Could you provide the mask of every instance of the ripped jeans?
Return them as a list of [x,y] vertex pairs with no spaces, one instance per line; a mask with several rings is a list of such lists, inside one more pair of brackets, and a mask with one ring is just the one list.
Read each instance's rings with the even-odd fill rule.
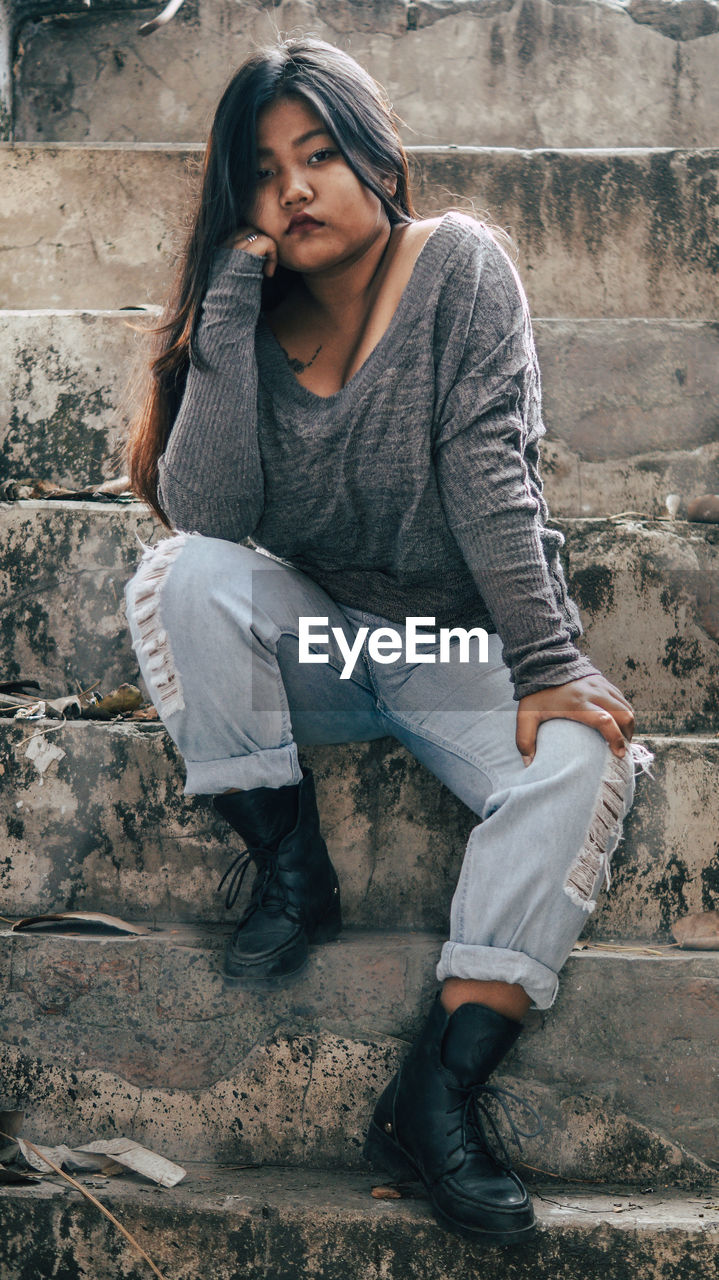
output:
[[[534,760],[525,767],[515,743],[517,706],[497,635],[489,635],[487,663],[478,664],[476,647],[463,662],[458,641],[449,643],[449,661],[407,662],[405,644],[395,662],[371,657],[366,636],[350,678],[340,678],[347,662],[331,628],[340,628],[351,646],[360,628],[391,627],[403,637],[403,625],[336,603],[314,580],[284,562],[245,546],[196,534],[178,533],[147,549],[125,592],[128,620],[138,661],[153,703],[187,764],[185,795],[288,785],[302,780],[296,745],[361,741],[390,736],[398,740],[482,820],[471,830],[451,910],[450,935],[442,948],[436,976],[520,983],[539,1010],[550,1007],[556,996],[559,972],[609,876],[609,863],[633,797],[635,761],[644,768],[650,756],[642,746],[632,746],[622,760],[614,756],[599,732],[585,725],[560,718],[540,725]],[[299,662],[299,618],[326,618],[325,641],[311,645],[327,662]],[[421,654],[439,659],[439,638],[434,646],[422,643]]]

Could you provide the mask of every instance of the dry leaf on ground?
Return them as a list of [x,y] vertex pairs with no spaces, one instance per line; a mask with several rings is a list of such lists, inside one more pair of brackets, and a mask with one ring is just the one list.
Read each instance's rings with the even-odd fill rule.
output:
[[88,911],[68,911],[24,918],[14,923],[11,932],[49,932],[71,935],[79,933],[97,933],[117,935],[149,936],[150,930],[146,927],[130,923],[105,913]]
[[675,938],[683,949],[714,950],[719,950],[719,911],[706,911],[708,912],[690,914],[678,920],[674,925],[672,931]]

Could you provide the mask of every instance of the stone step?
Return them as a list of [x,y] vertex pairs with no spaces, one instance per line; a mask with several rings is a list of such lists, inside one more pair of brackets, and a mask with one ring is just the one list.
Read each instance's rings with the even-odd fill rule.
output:
[[[668,493],[679,493],[684,504],[698,493],[719,490],[719,447],[716,442],[716,405],[719,400],[719,323],[663,320],[555,320],[538,318],[534,323],[542,380],[545,424],[544,463],[547,497],[554,515],[597,516],[630,510],[657,516],[666,515],[665,500]],[[35,476],[71,487],[91,484],[118,474],[132,396],[128,386],[143,357],[144,343],[136,326],[152,326],[158,313],[134,315],[124,312],[0,311],[0,477]]]
[[544,488],[550,510],[559,518],[598,517],[620,515],[667,517],[667,498],[678,499],[679,514],[685,514],[692,498],[702,494],[719,492],[719,443],[708,444],[692,450],[679,449],[648,453],[621,460],[588,461],[549,435],[542,449]]
[[[241,903],[229,918],[216,885],[242,844],[204,796],[184,797],[184,763],[162,725],[0,721],[0,831],[0,916],[13,919],[63,909],[95,909],[150,923],[158,920],[224,922],[240,913]],[[314,771],[322,830],[340,878],[345,923],[357,927],[446,930],[453,893],[475,815],[395,740],[390,739],[301,749],[302,760]],[[640,777],[622,841],[613,858],[611,887],[588,917],[583,937],[594,939],[631,937],[670,942],[673,921],[687,913],[719,908],[719,856],[715,845],[719,820],[719,743],[715,738],[643,738],[655,755],[651,777]],[[36,734],[45,730],[49,755],[35,755]]]
[[619,685],[638,710],[639,727],[665,732],[701,732],[719,728],[716,664],[719,660],[719,581],[717,577],[719,528],[683,522],[646,522],[627,519],[610,521],[565,521],[568,577],[571,594],[578,604],[585,628],[585,647],[601,670]]
[[[424,1021],[436,988],[435,967],[442,941],[438,935],[346,931],[335,943],[313,949],[309,964],[289,985],[259,991],[226,984],[221,972],[224,931],[173,926],[145,938],[123,939],[2,934],[1,989],[5,1105],[26,1110],[26,1136],[35,1142],[50,1134],[73,1145],[89,1137],[129,1136],[173,1158],[288,1165],[363,1167],[362,1140],[374,1102]],[[525,1031],[493,1080],[524,1095],[544,1116],[543,1133],[523,1143],[522,1163],[546,1174],[597,1181],[654,1182],[688,1186],[705,1180],[717,1152],[717,1062],[719,954],[638,948],[582,950],[569,956],[552,1013],[529,1013]]]
[[[425,216],[472,201],[480,214],[510,230],[518,249],[518,264],[534,315],[714,319],[716,312],[715,276],[719,219],[717,193],[719,151],[641,148],[545,150],[439,146],[411,148],[418,210]],[[180,145],[124,144],[78,146],[62,144],[9,145],[0,143],[0,178],[4,194],[0,291],[8,307],[118,308],[161,302],[168,291],[171,255],[179,246],[183,214],[198,179],[201,147]]]
[[[716,696],[719,663],[716,577],[719,552],[719,527],[682,522],[616,519],[558,521],[568,538],[565,553],[571,590],[582,610],[587,632],[582,642],[594,661],[635,703],[638,731],[667,733],[710,732],[719,728],[719,707]],[[143,504],[21,501],[0,506],[0,534],[6,553],[0,580],[0,663],[6,679],[37,674],[58,696],[101,680],[104,687],[140,678],[124,613],[123,588],[139,564],[143,545],[157,539],[162,530]]]
[[[498,1280],[601,1280],[627,1275],[652,1280],[671,1275],[686,1280],[708,1280],[716,1274],[717,1192],[683,1193],[652,1186],[633,1194],[606,1188],[541,1186],[534,1195],[539,1232],[532,1242],[506,1251],[473,1244],[443,1230],[434,1220],[420,1188],[408,1187],[400,1200],[377,1200],[370,1194],[378,1176],[274,1169],[229,1170],[193,1165],[180,1185],[165,1191],[135,1177],[79,1179],[132,1233],[168,1280],[193,1280],[208,1275],[221,1280],[367,1280],[460,1280],[492,1274]],[[5,1230],[0,1245],[0,1262],[5,1280],[61,1274],[66,1280],[139,1280],[150,1273],[147,1265],[100,1212],[72,1188],[48,1180],[34,1188],[4,1187],[0,1193]]]
[[[671,1275],[686,1280],[707,1280],[715,1274],[717,1239],[717,1192],[678,1193],[652,1186],[633,1194],[607,1188],[542,1186],[534,1193],[538,1232],[532,1243],[506,1250],[481,1247],[443,1230],[434,1220],[420,1188],[408,1187],[400,1200],[377,1200],[370,1195],[377,1176],[273,1169],[229,1170],[194,1165],[180,1184],[168,1192],[136,1178],[81,1179],[137,1239],[167,1280],[194,1280],[209,1273],[217,1280],[353,1280],[458,1280],[491,1274],[498,1280],[599,1280],[630,1275],[652,1280]],[[0,1258],[6,1280],[46,1276],[59,1266],[64,1280],[141,1280],[150,1270],[95,1206],[58,1180],[32,1188],[1,1188],[4,1230]]]
[[142,359],[146,364],[145,342],[134,326],[150,327],[160,314],[155,308],[149,314],[123,311],[0,311],[0,478],[27,476],[50,480],[67,487],[84,487],[118,475],[122,470],[121,457],[131,396],[130,385]]
[[369,8],[304,0],[301,8],[292,0],[276,0],[271,9],[259,3],[232,4],[230,0],[202,0],[148,40],[137,29],[154,11],[115,1],[111,12],[83,11],[77,1],[61,6],[36,2],[32,9],[49,15],[23,27],[21,50],[15,65],[15,137],[35,140],[204,141],[222,84],[257,44],[274,41],[277,32],[310,32],[348,50],[389,90],[407,142],[528,146],[711,145],[716,140],[718,21],[714,4],[631,1],[623,5],[575,2],[555,6],[546,0],[528,0],[520,5],[488,5],[479,0],[423,0],[410,10],[396,0],[380,0]]

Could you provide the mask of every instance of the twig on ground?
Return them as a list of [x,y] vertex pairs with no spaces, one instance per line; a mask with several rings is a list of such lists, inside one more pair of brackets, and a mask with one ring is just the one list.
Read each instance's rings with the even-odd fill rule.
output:
[[[159,1280],[166,1280],[145,1251],[131,1234],[105,1206],[84,1187],[38,1149],[34,1144],[23,1138],[23,1142],[56,1173],[78,1190],[83,1196],[89,1200],[111,1221],[148,1264]],[[0,1130],[0,1136],[13,1141],[15,1140]]]

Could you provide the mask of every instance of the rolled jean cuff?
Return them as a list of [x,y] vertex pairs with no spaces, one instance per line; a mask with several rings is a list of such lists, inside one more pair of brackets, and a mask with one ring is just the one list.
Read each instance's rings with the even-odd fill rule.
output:
[[436,973],[439,982],[452,977],[482,981],[499,981],[521,985],[533,1003],[533,1007],[542,1010],[550,1008],[556,997],[558,986],[558,975],[551,969],[521,952],[500,948],[447,941],[443,946]]
[[298,758],[297,745],[293,742],[278,748],[270,748],[252,752],[245,755],[210,761],[186,761],[186,780],[184,794],[217,794],[232,788],[247,790],[262,787],[276,788],[301,782],[303,777]]

